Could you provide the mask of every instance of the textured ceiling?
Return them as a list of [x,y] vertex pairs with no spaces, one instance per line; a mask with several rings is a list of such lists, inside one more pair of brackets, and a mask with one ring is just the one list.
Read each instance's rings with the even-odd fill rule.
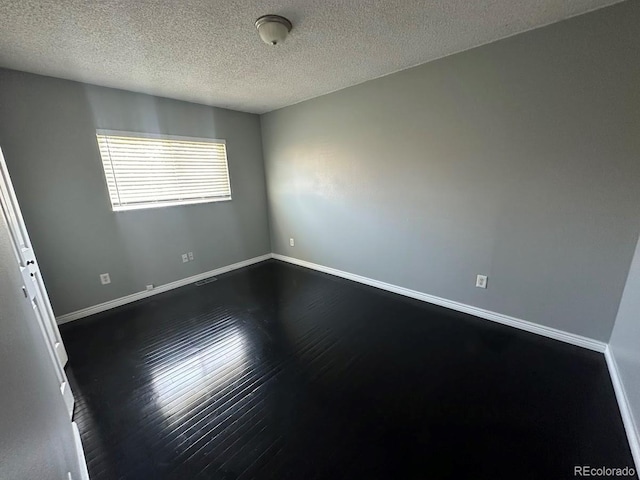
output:
[[[617,2],[612,0],[219,0],[0,0],[0,65],[9,68],[257,113],[269,111],[511,35]],[[271,13],[285,15],[295,26],[286,42],[276,48],[262,44],[252,23],[258,16]]]

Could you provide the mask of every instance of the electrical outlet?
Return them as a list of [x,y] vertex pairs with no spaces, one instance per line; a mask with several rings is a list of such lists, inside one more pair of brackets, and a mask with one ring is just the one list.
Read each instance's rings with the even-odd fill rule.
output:
[[182,254],[182,262],[185,263],[189,261],[188,254],[184,253],[186,254]]
[[295,246],[295,243],[294,238],[290,238],[289,241],[290,246],[293,247]]
[[188,257],[189,261],[193,261],[194,260],[194,256],[193,252],[188,252]]
[[488,277],[484,275],[477,275],[476,283],[476,287],[486,289],[487,287],[487,285]]
[[106,285],[111,283],[110,277],[109,273],[104,273],[99,275],[100,279],[102,285]]
[[146,285],[146,290],[149,291],[154,289],[154,285],[152,284],[148,284],[150,285]]

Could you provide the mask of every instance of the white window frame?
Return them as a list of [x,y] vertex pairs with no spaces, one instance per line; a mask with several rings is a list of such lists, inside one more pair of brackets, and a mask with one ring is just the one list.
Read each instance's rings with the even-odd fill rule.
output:
[[142,203],[135,205],[123,205],[115,206],[112,202],[105,169],[104,161],[98,145],[102,171],[112,211],[119,212],[187,205],[232,201],[231,176],[229,170],[229,166],[228,153],[226,147],[226,140],[220,139],[201,137],[182,136],[150,133],[105,129],[96,129],[96,143],[98,135],[111,136],[118,136],[139,138],[199,142],[223,144],[225,147],[225,157],[226,173],[229,185],[229,196],[217,198],[193,199]]

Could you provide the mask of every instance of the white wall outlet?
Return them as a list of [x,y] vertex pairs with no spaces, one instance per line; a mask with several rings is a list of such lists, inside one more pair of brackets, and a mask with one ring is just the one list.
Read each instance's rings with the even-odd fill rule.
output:
[[290,246],[293,247],[295,246],[295,243],[294,238],[290,238],[289,241]]
[[188,252],[188,257],[189,261],[193,261],[194,260],[194,256],[193,252]]
[[184,253],[186,254],[182,254],[182,262],[185,263],[189,261],[188,254]]
[[149,291],[154,289],[154,285],[153,284],[149,284],[147,285],[146,286],[146,290]]
[[109,273],[104,273],[99,275],[100,279],[102,285],[106,285],[111,283],[110,277]]
[[487,287],[487,285],[488,277],[484,275],[477,275],[476,282],[476,287],[486,289]]

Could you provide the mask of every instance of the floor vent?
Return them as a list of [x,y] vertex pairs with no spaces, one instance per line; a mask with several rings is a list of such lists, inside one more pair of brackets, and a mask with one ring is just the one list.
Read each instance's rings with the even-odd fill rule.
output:
[[217,277],[211,277],[195,282],[196,287],[197,286],[201,286],[212,282],[217,281]]

